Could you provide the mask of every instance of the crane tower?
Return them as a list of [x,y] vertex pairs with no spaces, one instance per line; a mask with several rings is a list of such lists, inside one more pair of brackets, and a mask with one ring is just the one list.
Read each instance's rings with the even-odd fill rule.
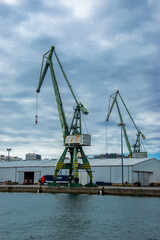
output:
[[[142,151],[141,147],[142,139],[145,139],[145,137],[141,131],[139,130],[134,121],[124,101],[119,92],[119,90],[116,91],[118,92],[116,92],[110,96],[109,105],[108,112],[106,120],[108,122],[113,108],[115,104],[117,107],[117,108],[121,124],[122,124],[123,131],[126,143],[129,153],[130,157],[142,158],[147,157],[147,152],[143,151]],[[132,145],[134,146],[131,146],[126,129],[123,119],[119,104],[118,100],[118,96],[119,98],[127,112],[134,126],[137,131],[137,135],[135,144]]]
[[[55,47],[53,45],[50,50],[46,53],[43,56],[40,77],[38,87],[36,92],[39,93],[48,69],[50,69],[51,76],[57,105],[59,116],[60,121],[62,130],[63,140],[65,148],[57,163],[53,177],[55,186],[56,184],[56,178],[58,174],[61,169],[68,169],[69,173],[69,182],[71,186],[75,185],[79,186],[78,169],[84,169],[88,173],[90,180],[89,186],[93,186],[92,179],[92,173],[91,169],[90,164],[83,150],[83,146],[91,146],[91,136],[88,134],[82,134],[82,129],[81,118],[82,114],[88,115],[88,111],[81,102],[78,102],[76,97],[65,73],[58,57],[55,51]],[[76,105],[71,123],[70,127],[67,122],[59,89],[58,84],[54,70],[52,59],[52,54],[54,54],[60,68],[70,90],[75,101]],[[66,162],[66,155],[69,151],[70,155],[70,162]],[[82,162],[81,165],[78,161],[78,154],[81,155]],[[44,60],[46,57],[45,66],[44,64]],[[37,122],[37,114],[36,116],[36,124]]]

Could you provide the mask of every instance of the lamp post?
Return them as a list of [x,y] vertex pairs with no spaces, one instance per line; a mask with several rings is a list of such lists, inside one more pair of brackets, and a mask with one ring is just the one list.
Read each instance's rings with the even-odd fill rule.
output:
[[127,124],[123,123],[118,123],[120,124],[116,124],[120,127],[121,127],[121,155],[122,161],[121,159],[122,171],[122,187],[124,185],[124,181],[123,170],[123,136],[122,131],[123,127]]
[[8,162],[10,158],[9,157],[10,152],[12,149],[11,148],[7,148],[8,154]]

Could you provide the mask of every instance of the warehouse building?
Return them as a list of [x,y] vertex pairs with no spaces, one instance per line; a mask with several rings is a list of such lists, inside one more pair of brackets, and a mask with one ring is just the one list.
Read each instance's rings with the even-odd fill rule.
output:
[[5,181],[10,180],[13,182],[16,182],[20,184],[23,184],[24,180],[25,180],[28,178],[30,179],[32,183],[37,182],[38,182],[38,180],[41,176],[49,174],[53,174],[55,167],[56,164],[55,161],[48,160],[46,161],[39,160],[35,161],[36,160],[30,161],[32,160],[24,161],[25,160],[21,161],[0,162],[0,181],[1,183]]
[[[160,161],[154,158],[149,159],[147,158],[141,159],[135,158],[124,158],[123,161],[123,167],[124,183],[127,182],[125,183],[133,184],[138,182],[143,186],[147,186],[151,184],[152,183],[160,183]],[[91,165],[93,173],[93,182],[103,182],[107,184],[117,184],[122,183],[122,163],[121,158],[115,159],[108,159],[92,160]]]
[[[57,161],[55,160],[40,160],[34,161],[13,161],[7,162],[9,161],[0,162],[0,181],[1,183],[7,180],[21,184],[23,183],[25,179],[30,178],[32,183],[37,182],[40,177],[44,175],[52,175],[55,169]],[[153,183],[160,183],[160,161],[154,158],[137,159],[129,158],[124,158],[123,163],[124,182],[126,182],[129,184],[133,184],[139,182],[143,186],[147,186]],[[120,157],[115,159],[91,159],[90,163],[93,173],[93,183],[100,182],[105,185],[118,184],[122,182],[122,167]],[[84,185],[89,182],[89,177],[85,170],[79,170],[79,177],[80,183]],[[60,173],[66,175],[68,170],[64,170]]]

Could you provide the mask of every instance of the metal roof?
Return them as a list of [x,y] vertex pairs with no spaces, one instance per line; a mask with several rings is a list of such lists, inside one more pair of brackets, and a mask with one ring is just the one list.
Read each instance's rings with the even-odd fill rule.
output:
[[[93,159],[89,161],[91,166],[91,167],[98,166],[120,166],[122,163],[122,159],[120,158],[112,158],[108,159]],[[123,165],[126,166],[132,166],[140,163],[144,163],[142,162],[153,160],[153,159],[158,161],[157,159],[153,158],[145,158],[141,159],[137,158],[124,158],[123,161]]]
[[[55,167],[57,163],[58,160],[36,160],[30,161],[32,160],[25,161],[27,160],[22,160],[20,161],[0,161],[0,168],[5,168],[24,167]],[[89,160],[91,167],[102,166],[120,166],[121,164],[121,158],[113,158],[108,159],[89,159]],[[124,158],[123,161],[123,165],[126,166],[132,166],[137,164],[142,163],[146,161],[155,160],[159,162],[160,162],[160,161],[154,158],[145,158],[141,159],[135,158]]]
[[57,160],[32,160],[34,161],[30,160],[23,160],[19,161],[0,161],[0,168],[3,167],[7,168],[22,167],[52,167],[56,166]]

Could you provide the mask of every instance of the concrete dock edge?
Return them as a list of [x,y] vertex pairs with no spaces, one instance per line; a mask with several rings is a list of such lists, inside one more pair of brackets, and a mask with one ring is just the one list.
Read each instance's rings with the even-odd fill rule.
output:
[[145,196],[156,197],[160,197],[160,187],[122,187],[110,186],[104,187],[102,190],[102,187],[90,187],[92,188],[84,187],[70,187],[72,188],[66,187],[56,187],[50,186],[30,185],[0,185],[0,192],[22,192],[41,193],[59,193],[78,194],[94,194],[99,195],[97,194],[104,195],[112,195],[131,196]]

